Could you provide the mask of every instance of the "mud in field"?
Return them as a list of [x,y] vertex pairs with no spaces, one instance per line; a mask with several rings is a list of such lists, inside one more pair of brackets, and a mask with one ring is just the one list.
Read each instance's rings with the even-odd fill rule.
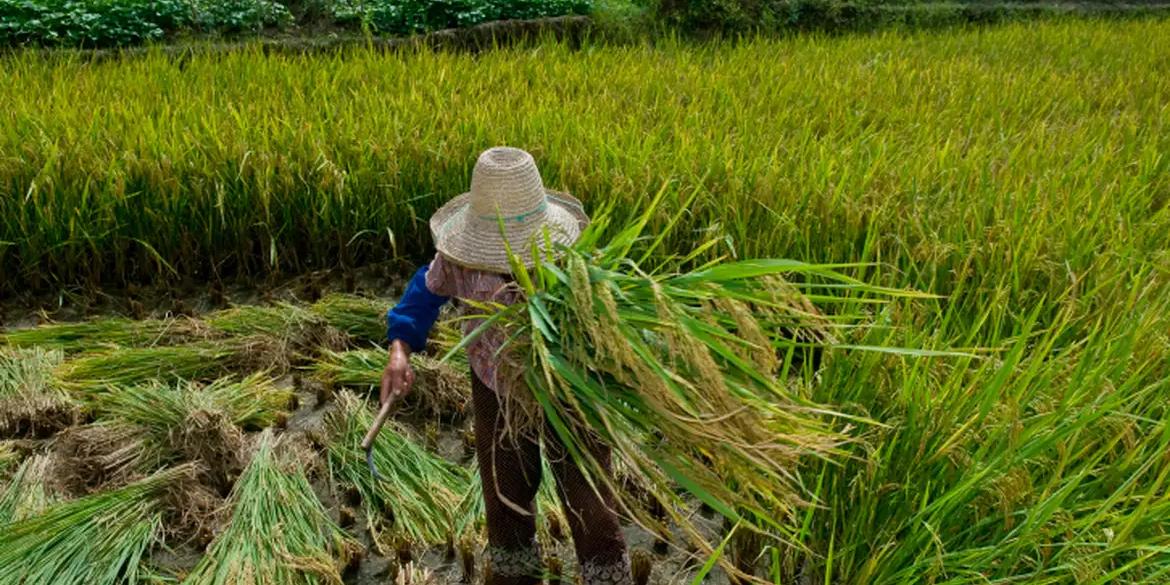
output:
[[91,318],[116,316],[139,319],[186,315],[195,316],[236,305],[269,304],[280,301],[299,303],[311,303],[330,293],[341,292],[376,297],[394,298],[401,294],[405,284],[417,266],[404,260],[377,263],[350,270],[332,269],[273,279],[240,278],[214,283],[188,281],[162,285],[136,286],[120,289],[65,288],[55,293],[0,297],[0,329],[33,327],[50,321],[70,322]]
[[[361,507],[347,503],[345,494],[338,494],[324,476],[314,477],[313,487],[336,521],[363,544],[367,552],[346,576],[345,583],[356,585],[378,585],[390,583],[450,585],[482,582],[485,560],[482,540],[474,550],[474,573],[468,576],[463,552],[456,546],[433,547],[409,559],[379,555],[366,526],[367,520]],[[668,585],[691,582],[704,560],[665,545],[648,532],[632,524],[626,524],[624,532],[633,557],[642,557],[642,563],[651,567],[649,584]],[[435,437],[427,443],[427,447],[444,458],[465,465],[471,464],[473,452],[469,443],[469,421],[439,421],[416,416],[398,417],[422,437]],[[324,420],[337,405],[315,382],[308,382],[298,389],[299,407],[289,419],[285,434],[301,434],[311,443],[324,436]],[[564,576],[563,582],[575,583],[576,563],[570,539],[566,537],[545,553],[547,566]],[[712,511],[699,511],[696,504],[696,512],[702,519],[699,525],[709,531],[706,537],[715,540],[723,528],[723,520]],[[720,585],[729,581],[717,567],[702,582]],[[404,569],[406,562],[415,567],[412,577],[424,573],[431,575],[431,581],[411,581]],[[190,556],[187,561],[194,563],[199,558]],[[439,432],[426,432],[437,427]]]
[[[0,301],[0,329],[32,327],[49,322],[67,322],[99,317],[119,316],[138,319],[183,315],[198,316],[232,306],[267,305],[277,302],[312,303],[335,291],[388,299],[399,295],[412,266],[395,261],[351,271],[327,271],[299,276],[261,286],[245,281],[219,287],[197,286],[144,287],[114,292],[72,291],[52,297],[31,297]],[[306,370],[295,367],[277,383],[295,394],[293,413],[279,423],[278,434],[306,453],[308,477],[314,490],[334,521],[364,546],[365,552],[346,570],[345,583],[459,584],[483,582],[485,544],[482,533],[476,543],[455,543],[386,556],[378,554],[363,507],[352,492],[331,483],[324,452],[330,439],[326,425],[329,414],[339,407],[332,392]],[[226,504],[232,484],[247,463],[245,453],[253,437],[229,433],[223,421],[207,419],[190,429],[177,429],[183,458],[203,462],[203,471],[167,505],[175,509],[166,516],[167,547],[151,550],[148,563],[164,573],[183,576],[199,562],[204,550],[227,523]],[[71,419],[51,431],[20,442],[23,451],[49,453],[54,459],[53,481],[64,496],[72,498],[124,485],[135,478],[131,472],[120,476],[114,463],[133,438],[80,419]],[[419,409],[400,413],[396,418],[416,434],[429,451],[464,467],[471,465],[473,433],[467,412],[438,414]],[[627,525],[624,530],[635,564],[649,575],[648,584],[690,583],[705,560],[667,545],[637,526]],[[576,582],[576,561],[568,535],[545,543],[546,568],[562,582]],[[709,541],[717,541],[725,529],[722,518],[695,505],[694,510]],[[717,567],[703,582],[721,584],[729,581]],[[231,444],[239,448],[235,454],[222,451]],[[464,376],[463,372],[450,371],[450,376]]]

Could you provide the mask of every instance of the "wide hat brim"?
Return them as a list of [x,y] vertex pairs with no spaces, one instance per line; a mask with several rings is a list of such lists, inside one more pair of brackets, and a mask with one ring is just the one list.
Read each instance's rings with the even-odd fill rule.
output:
[[590,221],[579,200],[567,194],[546,189],[546,206],[543,213],[527,218],[478,217],[470,207],[470,193],[461,194],[442,206],[429,221],[436,249],[454,262],[467,267],[498,273],[511,273],[511,266],[508,256],[508,246],[527,268],[533,266],[533,241],[539,250],[545,250],[544,227],[548,228],[549,238],[553,243],[568,246],[575,242]]

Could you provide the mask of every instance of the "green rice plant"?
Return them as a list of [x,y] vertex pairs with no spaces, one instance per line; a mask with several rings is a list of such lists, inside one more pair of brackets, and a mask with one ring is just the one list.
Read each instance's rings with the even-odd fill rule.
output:
[[313,584],[322,583],[340,583],[342,571],[359,546],[335,524],[311,487],[301,463],[293,453],[282,450],[281,444],[270,431],[265,431],[260,437],[250,463],[231,493],[231,522],[211,545],[204,557],[183,582],[192,585],[251,583]]
[[[1166,530],[1170,501],[1165,496],[1170,469],[1164,457],[1170,447],[1170,413],[1165,398],[1169,385],[1165,363],[1165,316],[1170,307],[1170,296],[1155,288],[1129,291],[1128,310],[1101,318],[1087,338],[1072,334],[1077,308],[1070,304],[1056,322],[1040,323],[1036,306],[1013,331],[988,339],[998,350],[992,359],[937,362],[870,353],[828,359],[820,380],[807,386],[815,399],[845,406],[885,424],[871,428],[865,444],[848,445],[845,463],[816,463],[803,471],[821,506],[803,511],[798,546],[778,557],[779,566],[805,566],[805,573],[832,582],[888,584],[923,581],[940,583],[1023,582],[1050,585],[1080,582],[1144,584],[1165,582],[1170,572],[1170,532]],[[949,342],[937,332],[905,328],[869,331],[865,343],[929,345]],[[990,323],[1005,319],[1014,307],[989,305],[982,316]],[[957,319],[952,306],[943,317]]]
[[59,365],[54,376],[63,386],[76,390],[135,385],[150,380],[172,381],[177,380],[213,380],[236,372],[261,371],[278,374],[288,367],[288,349],[285,344],[267,336],[248,336],[170,346],[131,348],[120,348],[79,356]]
[[392,423],[383,428],[373,447],[373,460],[384,480],[376,480],[368,469],[365,454],[359,444],[375,417],[365,402],[348,391],[338,395],[338,410],[332,414],[328,423],[332,436],[328,450],[328,461],[331,477],[342,484],[354,486],[360,494],[376,545],[384,555],[397,549],[450,543],[455,535],[456,511],[462,498],[468,489],[469,478],[466,470],[429,452],[412,438],[405,428]]
[[0,527],[39,514],[54,502],[55,497],[48,485],[49,471],[51,462],[49,457],[44,455],[36,455],[27,459],[21,464],[0,494]]
[[63,352],[56,350],[0,348],[0,437],[35,435],[53,432],[70,424],[76,419],[77,411],[75,402],[53,379],[54,369],[60,366],[64,358]]
[[[424,354],[412,354],[410,362],[417,377],[410,393],[404,401],[407,408],[415,407],[424,409],[429,415],[436,416],[462,415],[468,410],[471,397],[471,391],[466,357],[458,357],[445,363]],[[322,355],[322,359],[314,364],[315,375],[325,383],[376,393],[380,387],[381,379],[387,360],[387,352],[382,349],[359,349],[343,352],[327,352]]]
[[[616,204],[610,233],[622,230],[653,187],[673,181],[646,233],[657,234],[677,209],[688,209],[653,256],[687,258],[703,242],[720,239],[680,272],[715,258],[797,258],[813,264],[858,264],[839,270],[868,282],[935,293],[944,298],[849,307],[847,312],[868,314],[873,327],[832,330],[843,343],[929,348],[985,348],[985,360],[917,358],[873,352],[827,351],[819,376],[787,377],[792,393],[881,424],[860,426],[842,457],[793,468],[820,507],[800,508],[796,546],[775,545],[779,580],[854,583],[1086,582],[1153,583],[1164,581],[1163,502],[1166,404],[1157,394],[1170,374],[1167,189],[1170,184],[1170,133],[1166,132],[1168,21],[1154,18],[1124,22],[1067,20],[968,30],[748,39],[726,42],[570,46],[558,43],[477,53],[344,51],[327,54],[267,54],[257,49],[171,58],[162,53],[99,62],[23,53],[5,55],[0,72],[0,191],[21,196],[0,198],[0,287],[56,290],[68,282],[112,283],[209,274],[261,274],[318,269],[324,259],[348,257],[347,265],[405,257],[425,262],[431,246],[425,218],[453,194],[465,191],[475,157],[486,145],[508,143],[533,151],[546,183],[580,195],[589,210]],[[364,313],[377,340],[386,303]],[[544,91],[526,91],[535,78]]]
[[310,310],[335,328],[347,334],[353,339],[360,342],[381,343],[385,338],[387,326],[385,316],[390,306],[388,302],[359,296],[335,293],[327,295],[311,306]]
[[136,347],[173,344],[205,338],[208,332],[199,322],[188,318],[135,320],[112,318],[76,323],[57,323],[10,331],[0,335],[0,344],[18,347],[39,347],[43,349],[59,349],[69,354],[100,349],[107,346]]
[[120,489],[50,506],[41,513],[6,525],[0,533],[0,584],[41,583],[91,585],[135,583],[140,575],[140,565],[147,550],[158,536],[162,524],[161,501],[168,489],[190,473],[190,467],[181,467],[163,471]]

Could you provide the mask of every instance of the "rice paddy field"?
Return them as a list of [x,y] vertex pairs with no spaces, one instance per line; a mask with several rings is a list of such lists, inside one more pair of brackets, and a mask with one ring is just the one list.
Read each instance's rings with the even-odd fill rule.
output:
[[[863,319],[820,358],[785,371],[792,393],[848,415],[833,420],[849,439],[833,457],[804,459],[790,471],[808,505],[776,512],[785,541],[747,538],[698,505],[684,513],[708,519],[709,540],[738,567],[769,583],[882,584],[909,583],[1170,583],[1170,28],[1166,19],[1059,19],[984,28],[708,42],[663,39],[628,45],[543,43],[479,53],[345,51],[290,56],[248,50],[92,60],[78,53],[0,55],[0,279],[10,322],[0,334],[0,583],[454,583],[481,575],[482,518],[468,442],[467,387],[459,359],[438,363],[457,337],[447,325],[417,362],[420,385],[374,453],[390,483],[374,483],[356,444],[372,415],[383,314],[396,293],[386,281],[357,281],[357,295],[267,295],[271,302],[216,309],[199,304],[187,317],[147,310],[53,324],[20,313],[42,295],[185,283],[216,290],[227,279],[263,283],[327,267],[348,275],[378,262],[406,266],[431,254],[426,219],[446,198],[465,190],[477,152],[498,143],[524,147],[535,155],[547,184],[577,194],[591,210],[613,203],[615,232],[658,192],[665,196],[649,234],[678,218],[655,253],[696,259],[774,257],[840,265],[838,271],[872,285],[931,293],[858,306]],[[727,582],[680,542],[657,543],[630,525],[635,562],[653,583]],[[555,574],[573,575],[562,524],[544,493],[541,532]]]

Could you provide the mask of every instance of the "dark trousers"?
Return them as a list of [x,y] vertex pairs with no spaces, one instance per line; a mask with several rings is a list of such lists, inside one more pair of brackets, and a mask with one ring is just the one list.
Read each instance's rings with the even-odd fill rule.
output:
[[[540,583],[543,564],[536,540],[535,498],[542,477],[541,446],[537,440],[507,433],[505,420],[497,394],[472,374],[477,457],[483,485],[489,546],[490,574],[487,585],[529,585]],[[570,528],[583,582],[587,585],[631,584],[632,580],[627,549],[614,508],[612,492],[604,485],[591,486],[553,433],[547,432],[544,450],[557,484],[557,490]],[[588,448],[597,461],[609,469],[611,457],[609,447],[592,443]]]

